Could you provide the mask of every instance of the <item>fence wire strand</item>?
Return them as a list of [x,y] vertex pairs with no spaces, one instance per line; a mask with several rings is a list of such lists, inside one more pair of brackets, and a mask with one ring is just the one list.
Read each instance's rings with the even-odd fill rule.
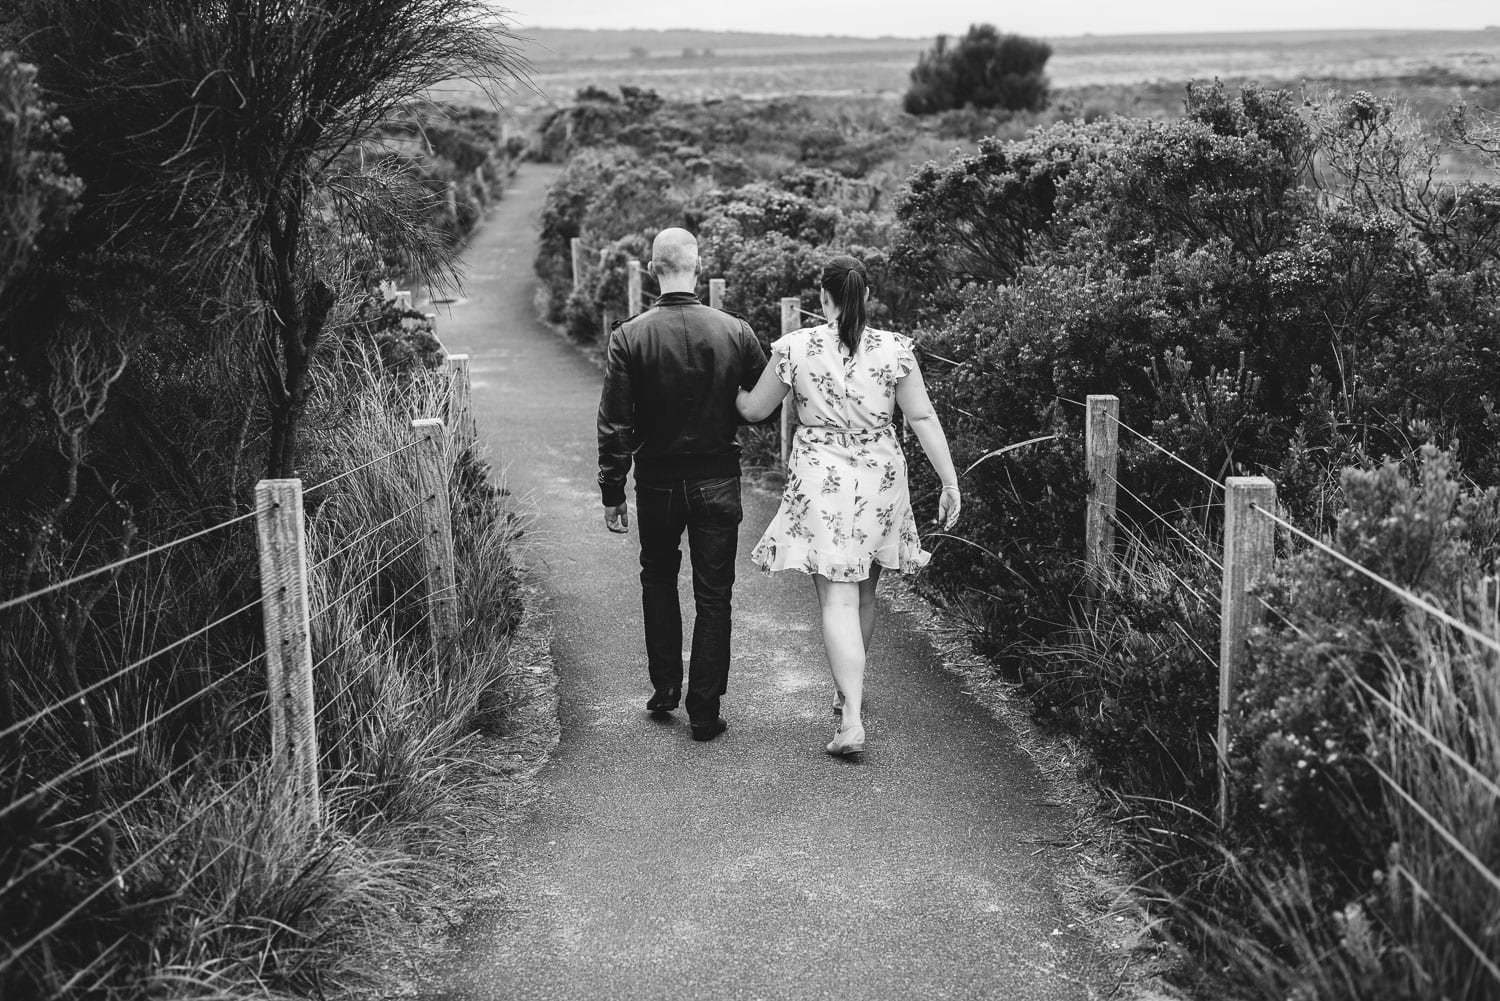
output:
[[168,550],[255,517],[258,513],[253,510],[243,514],[174,540],[142,551],[66,579],[0,602],[0,613],[21,605],[43,596]]
[[1395,866],[1409,882],[1415,894],[1430,906],[1429,907],[1461,942],[1497,983],[1500,983],[1500,968],[1439,904],[1438,902],[1404,865]]
[[1278,515],[1252,502],[1250,507],[1311,545],[1416,607],[1466,635],[1495,652],[1500,654],[1500,642],[1472,626],[1460,620],[1402,586],[1390,581],[1294,525]]
[[373,537],[384,529],[408,516],[426,504],[431,498],[424,497],[408,508],[369,529],[357,537],[351,540],[347,540],[336,549],[323,557],[308,568],[309,573],[321,568],[334,559]]
[[1225,487],[1216,479],[1148,436],[1123,423],[1114,414],[1105,414],[1118,426],[1128,431],[1137,438],[1200,478],[1209,485],[1221,491]]
[[1378,765],[1371,761],[1370,766],[1393,791],[1445,842],[1487,883],[1500,893],[1500,876],[1486,866],[1480,858],[1452,832],[1412,797],[1410,793]]
[[[368,621],[354,630],[337,646],[323,655],[313,666],[314,671],[351,643],[371,626],[377,624],[379,618],[371,617]],[[426,572],[400,594],[391,599],[391,601],[381,606],[379,614],[389,614],[394,612],[398,604],[429,581],[430,572]],[[398,640],[405,638],[413,629],[408,629]],[[418,624],[426,620],[419,617]]]
[[1111,480],[1115,485],[1149,514],[1168,528],[1179,538],[1203,559],[1213,565],[1221,572],[1224,568],[1222,562],[1211,556],[1182,531],[1178,526],[1174,525],[1148,505],[1145,501],[1127,487],[1116,476],[1111,476]]
[[257,774],[252,770],[218,797],[192,815],[174,830],[154,844],[141,851],[133,860],[77,903],[49,926],[22,945],[12,949],[9,956],[0,961],[0,972],[7,968],[28,951],[64,927],[90,904],[112,886],[123,881],[124,877],[135,869],[197,821],[224,802]]
[[200,751],[160,777],[128,800],[115,806],[98,818],[86,829],[69,841],[54,847],[51,853],[34,864],[31,869],[12,879],[0,891],[0,896],[42,869],[52,861],[79,845],[88,836],[119,817],[182,772],[200,763],[206,751]]
[[265,658],[266,654],[262,652],[232,669],[180,701],[174,706],[152,717],[98,750],[88,758],[76,763],[65,771],[0,808],[0,819],[37,796],[49,791],[63,782],[95,767],[101,767],[131,754],[134,750],[128,750],[119,755],[106,757],[110,752],[178,711],[217,689],[244,670]]
[[322,481],[318,483],[304,488],[303,492],[304,496],[316,491],[327,487],[372,466],[401,454],[411,448],[415,447],[421,439],[417,439],[407,443],[382,455]]
[[84,697],[101,687],[128,674],[159,656],[204,634],[213,628],[242,614],[259,604],[261,600],[259,597],[244,606],[217,619],[198,629],[94,682],[75,693],[40,710],[0,731],[0,740],[26,727]]
[[310,615],[310,620],[314,620],[360,589],[368,585],[382,572],[388,569],[398,560],[419,548],[423,543],[423,539],[418,537],[384,559],[382,563],[373,571],[357,583],[344,591]]

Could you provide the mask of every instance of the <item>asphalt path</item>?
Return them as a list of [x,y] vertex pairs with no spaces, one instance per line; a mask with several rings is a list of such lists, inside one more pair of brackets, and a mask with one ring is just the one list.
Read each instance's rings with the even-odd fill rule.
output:
[[[733,662],[723,712],[732,729],[713,742],[693,743],[683,712],[664,724],[649,717],[635,537],[606,533],[598,490],[594,420],[602,374],[592,361],[537,320],[534,259],[537,217],[553,168],[526,166],[466,251],[466,297],[440,310],[439,331],[449,351],[470,353],[477,426],[517,498],[534,507],[533,557],[554,624],[553,654],[559,678],[561,744],[537,778],[540,792],[524,821],[504,836],[513,869],[494,904],[471,916],[461,931],[452,1001],[603,998],[802,999],[1071,999],[1088,997],[1092,951],[1039,846],[1066,835],[1065,815],[1012,731],[977,705],[943,668],[917,623],[882,603],[868,674],[868,749],[860,762],[835,760],[822,753],[836,726],[812,583],[800,574],[763,575],[746,558],[776,508],[776,496],[747,486],[734,605]],[[690,638],[692,607],[684,557],[684,625]]]

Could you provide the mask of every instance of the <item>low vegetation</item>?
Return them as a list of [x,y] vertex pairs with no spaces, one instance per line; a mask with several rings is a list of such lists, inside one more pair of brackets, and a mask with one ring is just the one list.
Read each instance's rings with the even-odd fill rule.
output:
[[[1441,121],[1413,114],[1392,96],[1193,85],[1172,117],[1087,114],[1075,103],[902,175],[884,174],[923,132],[906,119],[801,101],[676,105],[643,91],[586,95],[551,121],[544,148],[568,161],[548,201],[537,262],[554,314],[580,337],[596,337],[600,310],[623,308],[623,267],[662,225],[686,225],[701,234],[706,274],[729,278],[730,300],[767,339],[780,332],[778,298],[796,294],[814,311],[816,262],[836,249],[866,258],[876,279],[876,321],[914,332],[960,467],[969,467],[962,539],[937,538],[924,587],[969,622],[1001,672],[1020,682],[1038,717],[1092,750],[1092,776],[1136,855],[1142,901],[1181,950],[1183,979],[1212,996],[1339,999],[1481,998],[1496,987],[1492,922],[1500,845],[1493,828],[1494,655],[1284,535],[1277,579],[1259,596],[1274,610],[1255,637],[1230,748],[1232,811],[1224,828],[1216,817],[1217,488],[1138,436],[1121,432],[1120,574],[1100,600],[1087,600],[1082,583],[1082,403],[1087,393],[1118,393],[1124,421],[1214,480],[1261,472],[1277,483],[1283,515],[1401,586],[1494,629],[1494,610],[1477,604],[1500,543],[1500,431],[1492,395],[1500,375],[1500,185],[1450,174],[1456,155],[1496,173],[1496,121],[1463,106]],[[566,247],[574,235],[603,252],[572,292]],[[1049,433],[1057,438],[981,462],[995,447]],[[918,473],[916,503],[932,503],[937,485]]]
[[[407,457],[389,455],[408,441],[411,419],[446,415],[449,379],[429,323],[388,294],[397,282],[443,274],[483,202],[498,195],[510,165],[490,117],[421,101],[427,83],[465,71],[479,78],[508,70],[506,41],[481,3],[415,0],[337,6],[292,0],[255,8],[138,2],[77,5],[39,1],[18,5],[5,29],[22,52],[0,55],[0,170],[6,205],[0,244],[0,596],[46,592],[0,611],[0,995],[8,998],[309,997],[377,983],[392,968],[492,779],[481,743],[504,730],[513,689],[512,635],[523,613],[513,545],[521,530],[479,453],[458,449],[448,456],[462,635],[449,647],[431,644],[422,606],[424,575],[402,516],[420,502]],[[304,480],[312,578],[314,685],[325,817],[311,830],[266,763],[270,742],[252,489],[265,473]],[[119,567],[72,585],[68,579],[117,560]],[[284,30],[259,31],[262,15]]]

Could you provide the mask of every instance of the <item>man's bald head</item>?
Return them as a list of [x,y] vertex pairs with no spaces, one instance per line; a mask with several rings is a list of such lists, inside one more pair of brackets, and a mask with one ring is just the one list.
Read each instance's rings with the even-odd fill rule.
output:
[[653,272],[658,278],[677,279],[691,278],[696,275],[699,261],[698,245],[695,237],[683,228],[667,228],[658,233],[653,242],[652,251]]

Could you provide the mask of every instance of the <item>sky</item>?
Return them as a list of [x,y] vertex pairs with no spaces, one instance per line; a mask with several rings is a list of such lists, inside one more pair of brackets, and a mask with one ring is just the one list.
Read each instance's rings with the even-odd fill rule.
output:
[[1500,22],[1500,3],[1482,0],[1225,0],[1043,0],[1039,2],[1000,4],[990,0],[778,0],[721,0],[717,2],[660,0],[500,0],[518,25],[533,27],[602,28],[690,28],[822,35],[929,37],[938,33],[962,33],[971,22],[992,22],[1005,31],[1053,37],[1090,33],[1101,34],[1337,28],[1477,29]]

